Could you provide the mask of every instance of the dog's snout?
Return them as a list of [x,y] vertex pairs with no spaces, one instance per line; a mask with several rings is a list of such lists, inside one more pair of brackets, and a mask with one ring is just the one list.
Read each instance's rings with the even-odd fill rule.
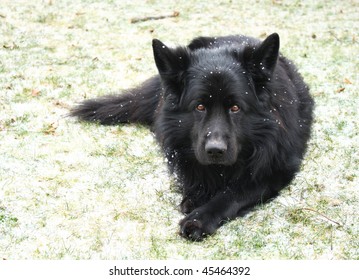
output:
[[221,157],[226,153],[227,149],[227,144],[222,140],[211,140],[207,142],[205,146],[205,150],[207,154],[208,155],[212,157]]

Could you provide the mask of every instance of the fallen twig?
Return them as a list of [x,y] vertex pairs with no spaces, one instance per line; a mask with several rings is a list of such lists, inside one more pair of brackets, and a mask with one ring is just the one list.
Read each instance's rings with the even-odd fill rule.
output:
[[342,224],[330,218],[324,214],[314,209],[308,208],[302,208],[302,210],[306,210],[309,211],[314,212],[321,216],[327,220],[341,227],[343,226]]
[[174,11],[171,15],[154,16],[151,16],[139,18],[133,18],[131,19],[131,23],[136,23],[145,21],[156,20],[167,18],[176,17],[178,17],[180,13],[178,11]]

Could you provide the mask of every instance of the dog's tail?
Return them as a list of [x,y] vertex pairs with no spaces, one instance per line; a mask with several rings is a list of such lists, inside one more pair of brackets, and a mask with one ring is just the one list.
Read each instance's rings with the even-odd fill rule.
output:
[[121,94],[115,95],[110,95],[94,99],[85,100],[71,110],[69,115],[77,118],[82,121],[96,122],[105,125],[112,125],[120,123],[138,123],[148,125],[152,125],[157,107],[160,100],[161,84],[159,77],[155,76],[146,81],[138,87],[127,90]]

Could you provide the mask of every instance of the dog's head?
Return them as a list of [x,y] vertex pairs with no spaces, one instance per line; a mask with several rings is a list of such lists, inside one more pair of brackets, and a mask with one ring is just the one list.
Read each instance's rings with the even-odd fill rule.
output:
[[153,40],[153,48],[156,65],[162,80],[165,102],[164,111],[171,114],[170,118],[177,131],[172,130],[172,134],[177,134],[179,139],[187,137],[188,141],[184,140],[193,151],[196,158],[201,164],[232,165],[236,162],[244,142],[243,131],[247,119],[257,110],[256,106],[259,101],[257,91],[258,85],[270,78],[274,70],[278,58],[279,44],[279,38],[277,34],[272,34],[263,43],[259,43],[255,47],[249,46],[232,45],[221,47],[200,48],[193,50],[181,47],[173,49],[169,48],[158,40]]

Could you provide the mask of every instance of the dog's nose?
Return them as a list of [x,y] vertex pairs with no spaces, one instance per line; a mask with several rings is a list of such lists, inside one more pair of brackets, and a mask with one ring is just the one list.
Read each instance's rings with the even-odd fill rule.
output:
[[221,157],[226,153],[227,149],[227,144],[222,140],[211,140],[207,142],[205,146],[205,150],[208,156],[214,157],[217,158]]

